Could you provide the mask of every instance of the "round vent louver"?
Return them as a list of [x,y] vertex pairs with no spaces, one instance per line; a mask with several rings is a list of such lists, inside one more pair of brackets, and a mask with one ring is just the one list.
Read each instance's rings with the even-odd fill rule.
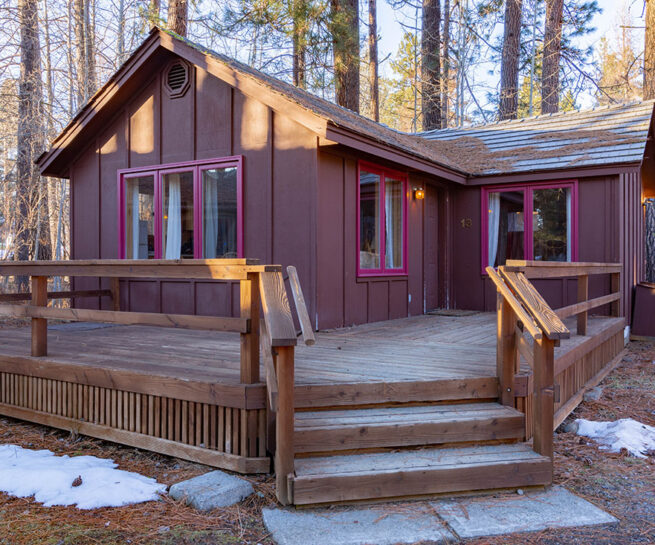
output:
[[189,87],[189,66],[184,62],[180,60],[176,60],[167,67],[164,80],[166,88],[171,98],[175,98],[183,96]]

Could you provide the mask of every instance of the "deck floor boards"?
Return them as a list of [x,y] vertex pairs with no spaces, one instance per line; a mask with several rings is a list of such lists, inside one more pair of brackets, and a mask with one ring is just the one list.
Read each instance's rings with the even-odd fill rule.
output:
[[[296,352],[296,384],[301,385],[370,382],[391,382],[474,378],[495,376],[496,338],[494,313],[480,313],[467,316],[425,315],[317,333],[317,344],[309,348],[299,343]],[[239,336],[234,333],[181,330],[141,326],[84,327],[80,323],[51,327],[48,332],[48,356],[39,360],[150,373],[170,377],[233,384],[239,384]],[[0,328],[0,354],[29,358],[30,342],[30,328]],[[587,336],[573,335],[556,349],[556,358],[573,349],[584,341],[616,323],[618,318],[594,317],[589,319]],[[573,318],[568,325],[574,331]]]

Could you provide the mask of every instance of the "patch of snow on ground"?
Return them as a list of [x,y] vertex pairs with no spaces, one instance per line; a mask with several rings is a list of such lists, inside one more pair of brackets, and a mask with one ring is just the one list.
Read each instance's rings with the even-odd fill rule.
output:
[[[0,445],[0,491],[19,497],[27,497],[34,496],[35,500],[48,507],[58,505],[75,505],[81,509],[93,509],[103,507],[115,507],[159,499],[159,494],[165,492],[166,486],[158,483],[153,479],[131,472],[116,469],[117,465],[110,459],[103,459],[92,456],[57,456],[49,450],[32,450],[13,445]],[[72,484],[79,476],[83,482],[76,487]]]
[[577,434],[594,439],[601,444],[601,448],[615,452],[620,452],[623,447],[632,455],[641,458],[646,458],[645,454],[650,451],[655,451],[655,427],[649,426],[629,418],[611,422],[597,422],[581,419],[575,420],[578,425]]

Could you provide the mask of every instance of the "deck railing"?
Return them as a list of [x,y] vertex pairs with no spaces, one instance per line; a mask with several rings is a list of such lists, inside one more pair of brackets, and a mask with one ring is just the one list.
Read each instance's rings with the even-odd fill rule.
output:
[[[280,265],[260,265],[256,259],[212,259],[208,260],[112,260],[0,262],[0,276],[31,277],[31,293],[0,294],[0,316],[31,318],[32,336],[31,354],[38,357],[47,355],[47,319],[116,323],[124,325],[142,325],[203,330],[231,331],[240,333],[240,382],[247,384],[259,383],[260,347],[263,355],[270,413],[275,419],[275,464],[278,498],[284,504],[290,503],[288,491],[288,476],[294,472],[294,350],[298,338]],[[124,311],[120,310],[120,280],[132,278],[165,278],[240,281],[240,317],[223,317]],[[110,278],[112,289],[96,290],[75,290],[64,292],[47,292],[48,280],[52,276]],[[309,346],[315,343],[314,335],[295,267],[291,266],[286,269],[304,342]],[[90,297],[111,297],[112,310],[47,307],[48,299]]]
[[[534,450],[538,453],[553,458],[553,431],[555,424],[554,404],[559,401],[559,390],[555,383],[554,347],[559,345],[561,339],[569,338],[571,334],[561,319],[577,315],[577,331],[579,335],[587,335],[588,310],[610,303],[612,315],[619,315],[621,265],[600,263],[570,263],[523,261],[511,260],[496,270],[490,267],[486,269],[497,290],[497,372],[499,380],[499,400],[505,405],[514,406],[516,393],[515,378],[520,369],[520,360],[522,356],[532,369],[532,390],[534,397],[532,412],[532,433]],[[576,303],[556,310],[552,309],[529,280],[531,278],[557,278],[578,277],[578,299]],[[588,277],[593,274],[611,274],[612,293],[589,300],[588,295]],[[533,339],[531,344],[525,337],[526,332]]]

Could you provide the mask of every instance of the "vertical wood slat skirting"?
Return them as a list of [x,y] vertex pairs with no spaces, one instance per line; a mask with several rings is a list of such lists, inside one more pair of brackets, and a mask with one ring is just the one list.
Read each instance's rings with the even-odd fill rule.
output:
[[[181,444],[217,452],[222,452],[245,458],[262,458],[266,456],[266,409],[239,409],[150,395],[4,372],[0,372],[0,415],[4,405],[30,410],[42,417],[32,419],[39,422],[47,415],[69,419],[82,423],[86,422],[106,428],[106,439],[112,440],[112,430],[119,430],[150,437],[175,441]],[[198,459],[202,464],[208,461]],[[151,450],[157,451],[156,445]]]

